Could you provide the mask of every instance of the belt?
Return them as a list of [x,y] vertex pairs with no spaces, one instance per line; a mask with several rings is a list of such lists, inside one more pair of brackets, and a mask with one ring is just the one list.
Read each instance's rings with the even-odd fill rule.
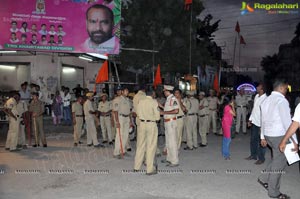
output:
[[236,107],[242,108],[246,108],[246,106],[238,106]]
[[198,113],[192,113],[188,114],[188,116],[198,115],[196,114]]
[[179,119],[184,117],[184,115],[180,115],[182,116],[177,116],[176,119]]
[[120,116],[125,117],[129,117],[129,113],[128,115],[123,114],[119,114]]
[[199,115],[197,116],[202,117],[209,116],[207,114],[205,115]]
[[140,119],[141,122],[155,122],[157,121],[148,120],[144,120]]
[[84,117],[84,115],[76,115],[76,117]]
[[109,114],[105,114],[107,115],[102,115],[102,117],[109,117],[111,115]]
[[176,120],[176,117],[172,118],[164,119],[164,122],[168,122],[174,120]]

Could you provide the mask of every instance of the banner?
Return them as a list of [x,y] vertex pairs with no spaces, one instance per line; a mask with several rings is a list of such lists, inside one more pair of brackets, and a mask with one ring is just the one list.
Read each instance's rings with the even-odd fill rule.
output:
[[199,80],[199,88],[202,90],[207,91],[212,88],[213,88],[214,80],[215,75],[217,71],[217,67],[210,66],[204,65],[203,66],[199,66],[197,67]]
[[0,38],[0,48],[6,50],[19,50],[38,51],[61,52],[84,53],[119,54],[119,46],[121,9],[120,0],[20,0],[16,1],[8,0],[1,0],[0,15],[0,27],[1,31]]

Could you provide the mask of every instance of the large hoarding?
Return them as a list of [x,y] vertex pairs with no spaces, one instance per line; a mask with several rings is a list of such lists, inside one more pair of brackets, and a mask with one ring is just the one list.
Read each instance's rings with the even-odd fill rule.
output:
[[120,16],[121,9],[120,0],[20,0],[16,1],[12,0],[0,0],[1,4],[0,9],[0,48],[7,50],[25,50],[38,51],[61,52],[115,54],[119,54],[120,36]]

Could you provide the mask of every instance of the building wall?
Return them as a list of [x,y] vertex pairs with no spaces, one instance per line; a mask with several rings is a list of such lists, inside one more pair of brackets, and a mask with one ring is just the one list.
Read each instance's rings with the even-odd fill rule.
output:
[[72,67],[78,68],[83,70],[82,74],[73,74],[75,75],[68,74],[64,76],[67,81],[69,80],[68,84],[70,87],[74,85],[74,87],[79,83],[84,87],[88,87],[90,83],[94,81],[96,74],[97,76],[98,71],[102,64],[100,63],[90,63],[84,60],[80,60],[80,59],[74,56],[60,56],[56,53],[38,53],[35,55],[31,55],[27,52],[19,52],[16,54],[11,54],[0,56],[0,64],[4,64],[6,63],[18,65],[25,63],[28,63],[28,70],[23,66],[17,67],[17,71],[8,72],[6,75],[0,72],[0,89],[4,87],[11,89],[19,89],[20,84],[25,81],[38,84],[44,92],[49,92],[53,93],[56,90],[61,87],[62,83],[61,80],[64,75],[62,72],[62,66],[65,65]]

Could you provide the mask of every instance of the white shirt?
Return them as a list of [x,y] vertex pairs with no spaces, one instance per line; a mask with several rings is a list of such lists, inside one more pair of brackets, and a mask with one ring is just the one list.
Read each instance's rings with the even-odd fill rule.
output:
[[246,107],[248,103],[248,100],[246,96],[244,95],[240,95],[239,93],[236,97],[235,101],[237,105],[237,108],[239,108],[239,106],[242,107]]
[[90,113],[89,111],[90,111],[94,112],[94,108],[91,101],[89,99],[87,100],[86,101],[83,106],[84,111],[85,119],[88,119],[93,118],[93,114]]
[[265,99],[262,103],[260,107],[261,107],[261,139],[265,139],[264,136],[275,137],[277,137],[284,136],[291,123],[291,119],[290,110],[289,104],[285,97],[280,93],[276,91],[273,91],[270,96]]
[[261,117],[260,106],[261,104],[266,98],[267,97],[266,94],[264,94],[260,96],[258,95],[260,94],[257,94],[254,99],[254,103],[252,111],[249,119],[251,122],[253,124],[259,127],[261,126]]
[[71,97],[70,93],[67,93],[67,95],[63,96],[62,100],[63,98],[63,105],[64,107],[69,106],[71,101]]
[[89,38],[84,42],[83,47],[87,52],[104,53],[110,53],[115,54],[116,48],[119,44],[117,43],[117,39],[114,35],[113,37],[106,41],[98,45],[94,45]]
[[[299,123],[300,125],[300,104],[298,104],[295,110],[294,115],[292,119],[294,121]],[[297,137],[295,133],[292,137],[293,137],[293,139],[297,142],[295,143],[299,143],[297,141]]]

